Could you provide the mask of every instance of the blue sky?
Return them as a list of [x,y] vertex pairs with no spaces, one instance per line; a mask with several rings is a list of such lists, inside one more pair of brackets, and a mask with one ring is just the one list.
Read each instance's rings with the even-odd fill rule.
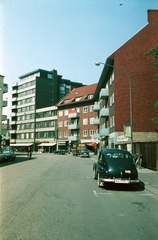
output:
[[[106,58],[110,55],[147,24],[147,9],[158,9],[158,0],[26,0],[0,0],[0,74],[5,75],[5,81],[9,86],[9,92],[8,97],[10,101],[11,84],[19,81],[18,77],[39,68],[47,70],[51,70],[56,69],[63,78],[73,81],[81,82],[87,85],[97,83],[102,71],[102,66],[98,67],[94,66],[96,61],[105,62]],[[5,111],[9,112],[10,102]]]

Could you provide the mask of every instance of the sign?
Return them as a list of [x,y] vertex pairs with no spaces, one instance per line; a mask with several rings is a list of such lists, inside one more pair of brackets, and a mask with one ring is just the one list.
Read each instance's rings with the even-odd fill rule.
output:
[[128,140],[128,138],[126,136],[122,135],[117,137],[117,142],[127,142]]
[[124,125],[124,133],[125,137],[131,137],[131,126]]
[[68,109],[68,114],[78,113],[77,112],[77,110],[75,109],[70,109],[69,111]]

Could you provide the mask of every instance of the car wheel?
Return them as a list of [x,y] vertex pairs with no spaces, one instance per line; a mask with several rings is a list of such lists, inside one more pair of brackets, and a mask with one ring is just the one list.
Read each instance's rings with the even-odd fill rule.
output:
[[100,180],[100,176],[98,172],[97,177],[97,183],[98,187],[101,187],[102,186],[102,182]]
[[97,170],[93,169],[93,179],[96,179],[96,171]]

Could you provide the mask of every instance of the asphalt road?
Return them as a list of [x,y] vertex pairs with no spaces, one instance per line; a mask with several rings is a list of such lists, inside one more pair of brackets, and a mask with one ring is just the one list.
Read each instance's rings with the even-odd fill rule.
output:
[[92,177],[92,167],[94,160],[93,156],[89,159],[85,158],[74,157],[71,155],[35,154],[30,161],[24,156],[18,156],[15,162],[1,165],[1,240],[97,240],[138,240],[157,240],[158,232],[158,197],[141,188],[136,188],[132,189],[126,186],[121,186],[109,187],[108,189],[102,188],[98,188],[96,182]]

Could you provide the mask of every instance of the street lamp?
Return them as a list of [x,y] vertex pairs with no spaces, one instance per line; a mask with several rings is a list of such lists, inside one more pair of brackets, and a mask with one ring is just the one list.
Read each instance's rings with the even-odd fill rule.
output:
[[132,123],[133,125],[132,120],[132,85],[131,80],[128,74],[125,70],[121,68],[107,63],[97,62],[95,64],[96,66],[100,66],[100,64],[105,65],[103,66],[108,66],[114,68],[115,68],[123,72],[127,77],[129,83],[130,97],[130,119],[131,135],[131,151],[133,154],[133,128]]

